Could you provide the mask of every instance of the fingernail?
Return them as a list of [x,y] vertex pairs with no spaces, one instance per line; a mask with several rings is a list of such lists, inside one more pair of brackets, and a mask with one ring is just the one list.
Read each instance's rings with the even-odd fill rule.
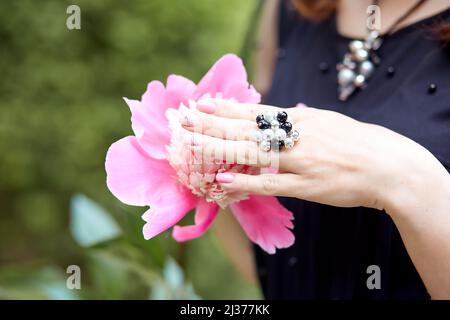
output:
[[219,173],[217,174],[216,175],[216,181],[220,183],[229,183],[233,182],[234,178],[234,174],[228,173]]
[[180,122],[183,126],[192,127],[196,126],[198,124],[199,120],[198,116],[191,112],[185,112],[187,113],[183,113],[180,119]]
[[197,110],[207,113],[214,113],[216,109],[216,104],[215,106],[214,102],[206,100],[201,100],[197,102]]
[[298,107],[305,107],[307,106],[303,103],[299,103],[295,106]]

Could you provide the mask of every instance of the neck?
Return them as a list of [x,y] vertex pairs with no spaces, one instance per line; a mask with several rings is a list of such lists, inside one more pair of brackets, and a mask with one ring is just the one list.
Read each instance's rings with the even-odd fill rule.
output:
[[[337,28],[340,34],[353,38],[364,38],[367,32],[366,26],[367,12],[366,14],[367,7],[373,4],[373,0],[339,0],[337,11]],[[394,24],[396,20],[412,7],[419,0],[398,0],[394,1],[380,0],[378,4],[380,11],[380,16],[381,20],[380,29],[381,33],[385,32]],[[448,0],[433,0],[425,3],[404,20],[396,26],[396,30],[400,29],[421,20],[436,14],[448,8],[449,4]]]

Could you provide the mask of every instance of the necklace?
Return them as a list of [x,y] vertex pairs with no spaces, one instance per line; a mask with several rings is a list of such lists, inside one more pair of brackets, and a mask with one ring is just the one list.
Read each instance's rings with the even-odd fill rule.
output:
[[[380,63],[380,59],[377,53],[378,50],[387,36],[391,35],[399,24],[407,18],[428,0],[418,0],[415,4],[394,22],[382,36],[378,30],[368,29],[368,34],[364,40],[354,40],[349,43],[349,52],[345,53],[343,61],[337,64],[338,75],[337,76],[339,101],[345,101],[354,93],[359,89],[365,88],[376,67]],[[372,5],[378,5],[379,0],[374,0]]]

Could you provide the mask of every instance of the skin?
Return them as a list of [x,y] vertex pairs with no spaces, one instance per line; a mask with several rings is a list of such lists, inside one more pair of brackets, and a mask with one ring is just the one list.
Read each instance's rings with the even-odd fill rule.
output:
[[[428,150],[411,140],[384,127],[357,121],[338,113],[304,106],[288,109],[294,125],[301,133],[301,139],[292,149],[275,154],[262,152],[251,138],[251,134],[255,129],[255,116],[266,110],[279,111],[278,107],[235,103],[219,100],[199,101],[198,112],[187,115],[181,120],[187,135],[192,135],[190,147],[196,152],[222,156],[224,160],[264,167],[275,164],[279,170],[278,174],[262,174],[254,176],[233,173],[232,182],[221,183],[224,189],[265,195],[286,196],[342,207],[352,207],[361,206],[383,210],[391,217],[399,230],[408,252],[433,299],[450,299],[450,175],[442,165]],[[338,28],[341,33],[354,37],[364,37],[365,9],[371,2],[344,0],[339,3],[338,14]],[[404,0],[400,1],[381,1],[383,19],[382,30],[412,5],[415,1]],[[441,1],[429,1],[424,7],[406,21],[403,26],[445,9],[449,5]],[[239,268],[253,270],[246,273],[248,279],[255,279],[253,264],[250,245],[242,239],[239,252],[242,257]],[[256,84],[260,84],[262,89],[266,86],[273,67],[256,74]],[[261,47],[264,52],[258,52],[260,60],[272,61],[274,55],[270,51],[274,44]],[[232,232],[241,232],[230,214],[223,221]],[[269,34],[266,41],[275,41],[275,34]],[[225,246],[225,251],[232,252],[234,248]],[[275,11],[269,20],[274,23]],[[362,16],[361,21],[353,17]]]
[[[195,141],[189,147],[200,154],[214,154],[216,158],[236,163],[266,167],[274,163],[272,159],[279,159],[279,174],[264,173],[257,175],[232,174],[233,182],[221,183],[223,189],[263,195],[287,196],[339,207],[354,207],[361,206],[385,210],[392,218],[400,232],[410,255],[433,298],[450,298],[450,188],[450,175],[437,159],[427,150],[413,141],[388,129],[376,125],[360,122],[338,113],[303,106],[289,110],[295,128],[301,128],[301,140],[290,150],[277,153],[260,151],[256,142],[245,139],[244,133],[253,131],[255,126],[253,117],[264,109],[278,111],[278,107],[234,103],[220,100],[211,100],[200,102],[197,108],[209,113],[199,112],[188,116],[190,120],[181,122],[192,137],[187,141]],[[210,110],[213,103],[215,110]]]

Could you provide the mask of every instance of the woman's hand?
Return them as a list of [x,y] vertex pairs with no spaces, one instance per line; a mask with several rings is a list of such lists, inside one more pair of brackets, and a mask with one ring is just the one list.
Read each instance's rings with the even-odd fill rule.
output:
[[[197,152],[234,163],[254,165],[262,167],[277,167],[280,173],[252,175],[229,173],[218,174],[216,179],[224,189],[258,194],[294,197],[330,205],[345,207],[363,206],[380,209],[385,209],[393,200],[404,193],[402,189],[416,178],[418,174],[439,164],[430,153],[412,141],[383,127],[360,122],[338,113],[304,106],[288,109],[284,109],[268,106],[243,104],[214,99],[199,102],[197,108],[200,112],[186,114],[182,119],[183,126],[192,133],[193,149]],[[256,116],[268,110],[278,111],[283,110],[287,111],[292,119],[294,129],[300,131],[300,139],[292,149],[269,153],[262,151],[251,137],[257,128],[255,120]]]
[[[401,235],[410,256],[432,297],[436,299],[450,299],[450,176],[446,170],[432,154],[415,142],[386,128],[356,121],[339,113],[305,107],[287,109],[258,105],[249,105],[217,100],[210,100],[198,103],[198,112],[188,114],[181,120],[184,126],[192,136],[193,150],[219,159],[263,167],[275,164],[281,173],[273,174],[248,175],[225,173],[215,176],[223,188],[257,194],[295,197],[325,204],[344,207],[363,206],[385,210],[391,216]],[[291,115],[294,129],[300,131],[300,139],[292,149],[268,153],[260,151],[256,142],[249,140],[256,128],[255,117],[267,110],[285,110]]]

